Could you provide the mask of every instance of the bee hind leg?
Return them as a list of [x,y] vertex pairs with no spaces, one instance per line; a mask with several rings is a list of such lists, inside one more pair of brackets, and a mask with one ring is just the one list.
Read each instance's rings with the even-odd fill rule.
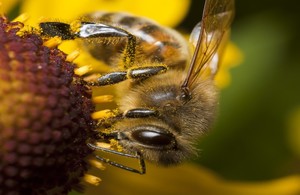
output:
[[158,116],[158,111],[150,109],[144,108],[134,108],[136,109],[131,109],[126,111],[126,112],[123,113],[123,117],[128,118],[142,118],[153,117]]

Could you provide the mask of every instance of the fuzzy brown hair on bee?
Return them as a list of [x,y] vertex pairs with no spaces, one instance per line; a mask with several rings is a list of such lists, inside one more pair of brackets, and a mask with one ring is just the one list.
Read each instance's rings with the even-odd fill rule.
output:
[[[65,39],[73,39],[78,38],[82,40],[87,50],[98,59],[103,61],[118,70],[106,73],[94,79],[86,81],[87,85],[98,87],[109,85],[114,85],[118,96],[116,100],[118,111],[112,111],[103,118],[102,114],[93,118],[99,120],[97,130],[100,136],[92,139],[88,144],[92,149],[138,159],[140,166],[139,170],[115,162],[97,155],[96,158],[101,161],[126,170],[142,174],[146,172],[144,159],[160,165],[173,165],[178,164],[197,154],[196,144],[198,139],[210,129],[215,118],[218,101],[217,91],[214,85],[214,77],[219,67],[227,40],[234,13],[234,0],[206,0],[201,22],[197,24],[191,34],[189,43],[177,32],[166,27],[162,27],[151,20],[123,13],[110,13],[96,12],[82,17],[80,27],[74,31],[68,24],[56,22],[47,22],[39,24],[44,35],[51,36],[61,35]],[[106,148],[95,144],[96,141],[107,143],[111,140],[115,140],[122,147],[122,151]]]
[[180,87],[186,76],[184,72],[176,70],[169,70],[166,73],[149,78],[135,86],[132,90],[128,90],[133,83],[128,83],[127,89],[122,83],[124,93],[119,102],[119,109],[123,112],[137,108],[145,108],[154,110],[158,113],[156,117],[138,118],[126,118],[115,123],[114,128],[120,133],[119,142],[127,151],[141,151],[144,158],[150,161],[164,165],[171,165],[181,163],[189,157],[196,155],[195,143],[200,136],[206,133],[211,126],[215,116],[217,104],[217,93],[212,80],[208,79],[200,82],[196,82],[190,89],[190,96],[187,100],[183,95]]
[[[146,62],[155,63],[163,63],[168,66],[179,69],[179,68],[184,69],[189,58],[190,58],[187,44],[184,38],[175,30],[161,26],[156,22],[146,18],[134,16],[128,13],[118,12],[93,12],[83,16],[80,20],[110,25],[126,30],[129,33],[135,36],[136,40],[135,49],[135,64],[141,65]],[[105,37],[107,38],[95,39],[82,39],[81,41],[86,50],[97,59],[103,61],[110,66],[114,67],[119,64],[119,60],[122,59],[122,55],[124,55],[124,49],[126,44],[126,38],[122,37],[117,38]]]

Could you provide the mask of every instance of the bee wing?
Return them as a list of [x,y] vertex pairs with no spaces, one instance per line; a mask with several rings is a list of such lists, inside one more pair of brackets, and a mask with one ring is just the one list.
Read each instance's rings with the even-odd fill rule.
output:
[[217,71],[220,60],[220,55],[223,49],[223,43],[228,37],[230,26],[234,16],[234,0],[207,0],[205,3],[202,19],[199,25],[195,26],[199,30],[198,34],[199,34],[196,38],[197,42],[196,43],[194,54],[191,61],[187,76],[182,86],[184,88],[188,88],[202,73],[206,72],[207,68],[210,68],[210,75],[214,76]]

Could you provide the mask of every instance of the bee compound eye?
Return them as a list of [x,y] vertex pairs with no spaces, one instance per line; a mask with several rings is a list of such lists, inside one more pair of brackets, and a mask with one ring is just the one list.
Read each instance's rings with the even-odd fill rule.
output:
[[160,132],[148,130],[137,130],[132,133],[132,137],[137,141],[143,145],[156,148],[156,147],[158,148],[167,147],[173,144],[174,143],[174,139],[172,135]]

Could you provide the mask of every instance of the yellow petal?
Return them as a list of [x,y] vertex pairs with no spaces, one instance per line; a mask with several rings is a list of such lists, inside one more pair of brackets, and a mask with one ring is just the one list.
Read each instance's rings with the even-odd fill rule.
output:
[[89,65],[91,66],[93,71],[96,72],[108,72],[110,69],[107,65],[100,61],[92,57],[90,53],[86,52],[83,48],[82,50],[79,45],[76,41],[71,40],[69,41],[65,41],[59,46],[59,50],[60,49],[66,53],[70,54],[71,53],[75,50],[79,50],[80,51],[80,55],[72,62],[76,63],[79,66],[84,66]]
[[0,3],[0,14],[7,13],[21,0],[1,0]]
[[170,168],[165,168],[157,167],[148,163],[146,175],[140,175],[109,166],[105,171],[101,172],[101,178],[103,182],[96,188],[88,188],[84,194],[105,194],[116,195],[120,194],[125,195],[139,194],[148,195],[164,195],[168,194],[177,195],[187,194],[192,195],[274,195],[295,195],[300,193],[300,176],[296,175],[267,181],[257,182],[227,181],[218,176],[213,172],[199,166],[191,164],[186,164]]
[[218,87],[222,89],[223,88],[227,87],[230,84],[231,80],[230,72],[229,72],[231,68],[236,66],[243,62],[243,55],[239,48],[233,43],[231,41],[226,47],[220,68],[215,78],[215,82]]
[[21,11],[31,13],[31,18],[29,24],[33,25],[39,22],[40,17],[45,17],[51,19],[72,20],[80,16],[89,12],[101,10],[104,11],[124,11],[133,13],[137,15],[144,16],[151,18],[155,20],[164,25],[170,26],[174,26],[180,22],[188,11],[190,4],[190,0],[166,0],[162,1],[158,0],[116,0],[112,1],[104,0],[84,0],[86,1],[78,0],[56,0],[46,1],[26,0],[23,4]]

